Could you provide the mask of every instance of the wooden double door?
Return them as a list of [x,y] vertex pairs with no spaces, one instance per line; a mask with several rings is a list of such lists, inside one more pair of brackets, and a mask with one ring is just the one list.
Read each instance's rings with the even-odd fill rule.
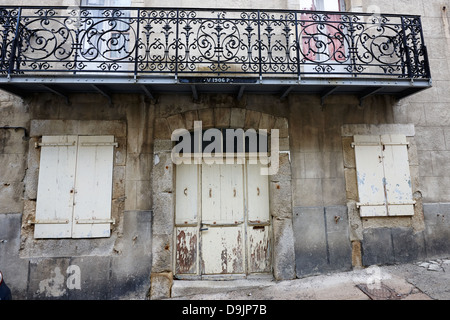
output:
[[176,167],[176,188],[175,227],[176,244],[175,257],[175,272],[178,278],[200,278],[216,277],[220,275],[232,278],[244,277],[250,274],[270,274],[272,269],[271,230],[271,223],[269,207],[269,191],[268,176],[261,174],[262,164],[251,164],[247,162],[243,164],[181,164]]

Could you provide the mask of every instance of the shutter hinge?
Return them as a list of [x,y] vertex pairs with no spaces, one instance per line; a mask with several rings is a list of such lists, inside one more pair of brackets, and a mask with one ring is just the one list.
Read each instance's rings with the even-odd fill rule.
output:
[[44,147],[51,147],[68,146],[75,146],[76,144],[76,142],[66,143],[48,143],[36,142],[35,144],[35,148]]
[[49,220],[28,220],[28,224],[68,224],[69,222],[69,220],[65,219],[51,219]]
[[[358,209],[359,208],[363,206],[386,206],[386,203],[358,203],[360,202],[356,203]],[[410,202],[392,203],[387,203],[388,206],[395,205],[415,205],[416,203],[416,201],[410,201]]]
[[404,143],[400,142],[385,142],[381,143],[373,142],[352,142],[351,145],[352,149],[353,148],[356,146],[394,146],[398,145],[399,146],[404,145],[408,147],[409,149],[409,142]]
[[83,146],[111,146],[118,147],[118,143],[116,142],[81,142],[80,145]]
[[75,220],[76,224],[111,224],[115,224],[115,219],[77,219]]

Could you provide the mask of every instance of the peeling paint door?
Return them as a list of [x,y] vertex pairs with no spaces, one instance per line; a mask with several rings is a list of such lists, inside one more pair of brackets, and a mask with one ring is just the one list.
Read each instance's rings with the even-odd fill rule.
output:
[[243,165],[232,164],[202,164],[202,214],[201,241],[202,274],[240,274],[245,273],[245,257],[244,208]]
[[247,171],[248,215],[247,230],[248,246],[249,250],[248,259],[248,268],[249,273],[267,273],[271,271],[271,259],[272,255],[271,244],[271,229],[269,203],[269,194],[268,177],[265,175],[261,175],[261,170],[264,166],[260,164],[247,164]]
[[271,259],[271,223],[269,211],[269,198],[268,177],[260,174],[261,164],[208,164],[204,163],[202,165],[184,164],[176,166],[176,190],[175,231],[176,235],[175,272],[177,276],[184,278],[221,275],[234,276],[240,277],[256,273],[270,273],[272,268]]
[[175,215],[176,237],[176,255],[175,274],[197,275],[199,271],[198,268],[199,224],[199,207],[198,198],[199,181],[198,177],[199,173],[198,165],[179,164],[176,168],[176,210]]

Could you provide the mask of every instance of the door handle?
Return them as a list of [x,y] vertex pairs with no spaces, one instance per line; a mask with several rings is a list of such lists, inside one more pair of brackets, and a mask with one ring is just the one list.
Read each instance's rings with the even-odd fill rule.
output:
[[184,195],[187,196],[187,188],[185,188],[184,191]]

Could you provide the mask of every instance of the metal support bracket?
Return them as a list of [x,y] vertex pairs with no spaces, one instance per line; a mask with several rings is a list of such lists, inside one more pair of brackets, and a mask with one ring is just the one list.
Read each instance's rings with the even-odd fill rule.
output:
[[321,104],[322,108],[324,106],[324,102],[325,98],[334,93],[338,88],[338,86],[334,86],[329,88],[328,88],[323,91],[320,98],[321,98]]
[[148,85],[145,85],[144,84],[140,85],[140,86],[147,96],[148,97],[152,100],[156,100],[151,91]]
[[281,94],[280,96],[280,100],[282,100],[286,98],[292,90],[293,90],[294,86],[290,86],[284,90]]
[[244,84],[243,86],[242,84],[239,88],[239,90],[237,95],[237,99],[239,102],[242,98],[245,88]]
[[193,97],[193,100],[196,101],[198,100],[198,94],[197,89],[195,85],[191,85],[191,89]]
[[370,89],[364,91],[359,97],[359,106],[362,107],[363,100],[367,98],[372,95],[376,94],[378,92],[384,88],[382,87],[376,87],[372,88],[368,88]]
[[91,84],[92,87],[102,95],[106,97],[108,99],[110,107],[111,105],[112,107],[112,103],[113,104],[111,95],[109,93],[102,89],[97,85]]
[[70,101],[69,98],[65,92],[58,88],[54,86],[43,84],[42,84],[46,89],[55,94],[59,96],[64,98],[66,102],[67,105],[70,105]]

